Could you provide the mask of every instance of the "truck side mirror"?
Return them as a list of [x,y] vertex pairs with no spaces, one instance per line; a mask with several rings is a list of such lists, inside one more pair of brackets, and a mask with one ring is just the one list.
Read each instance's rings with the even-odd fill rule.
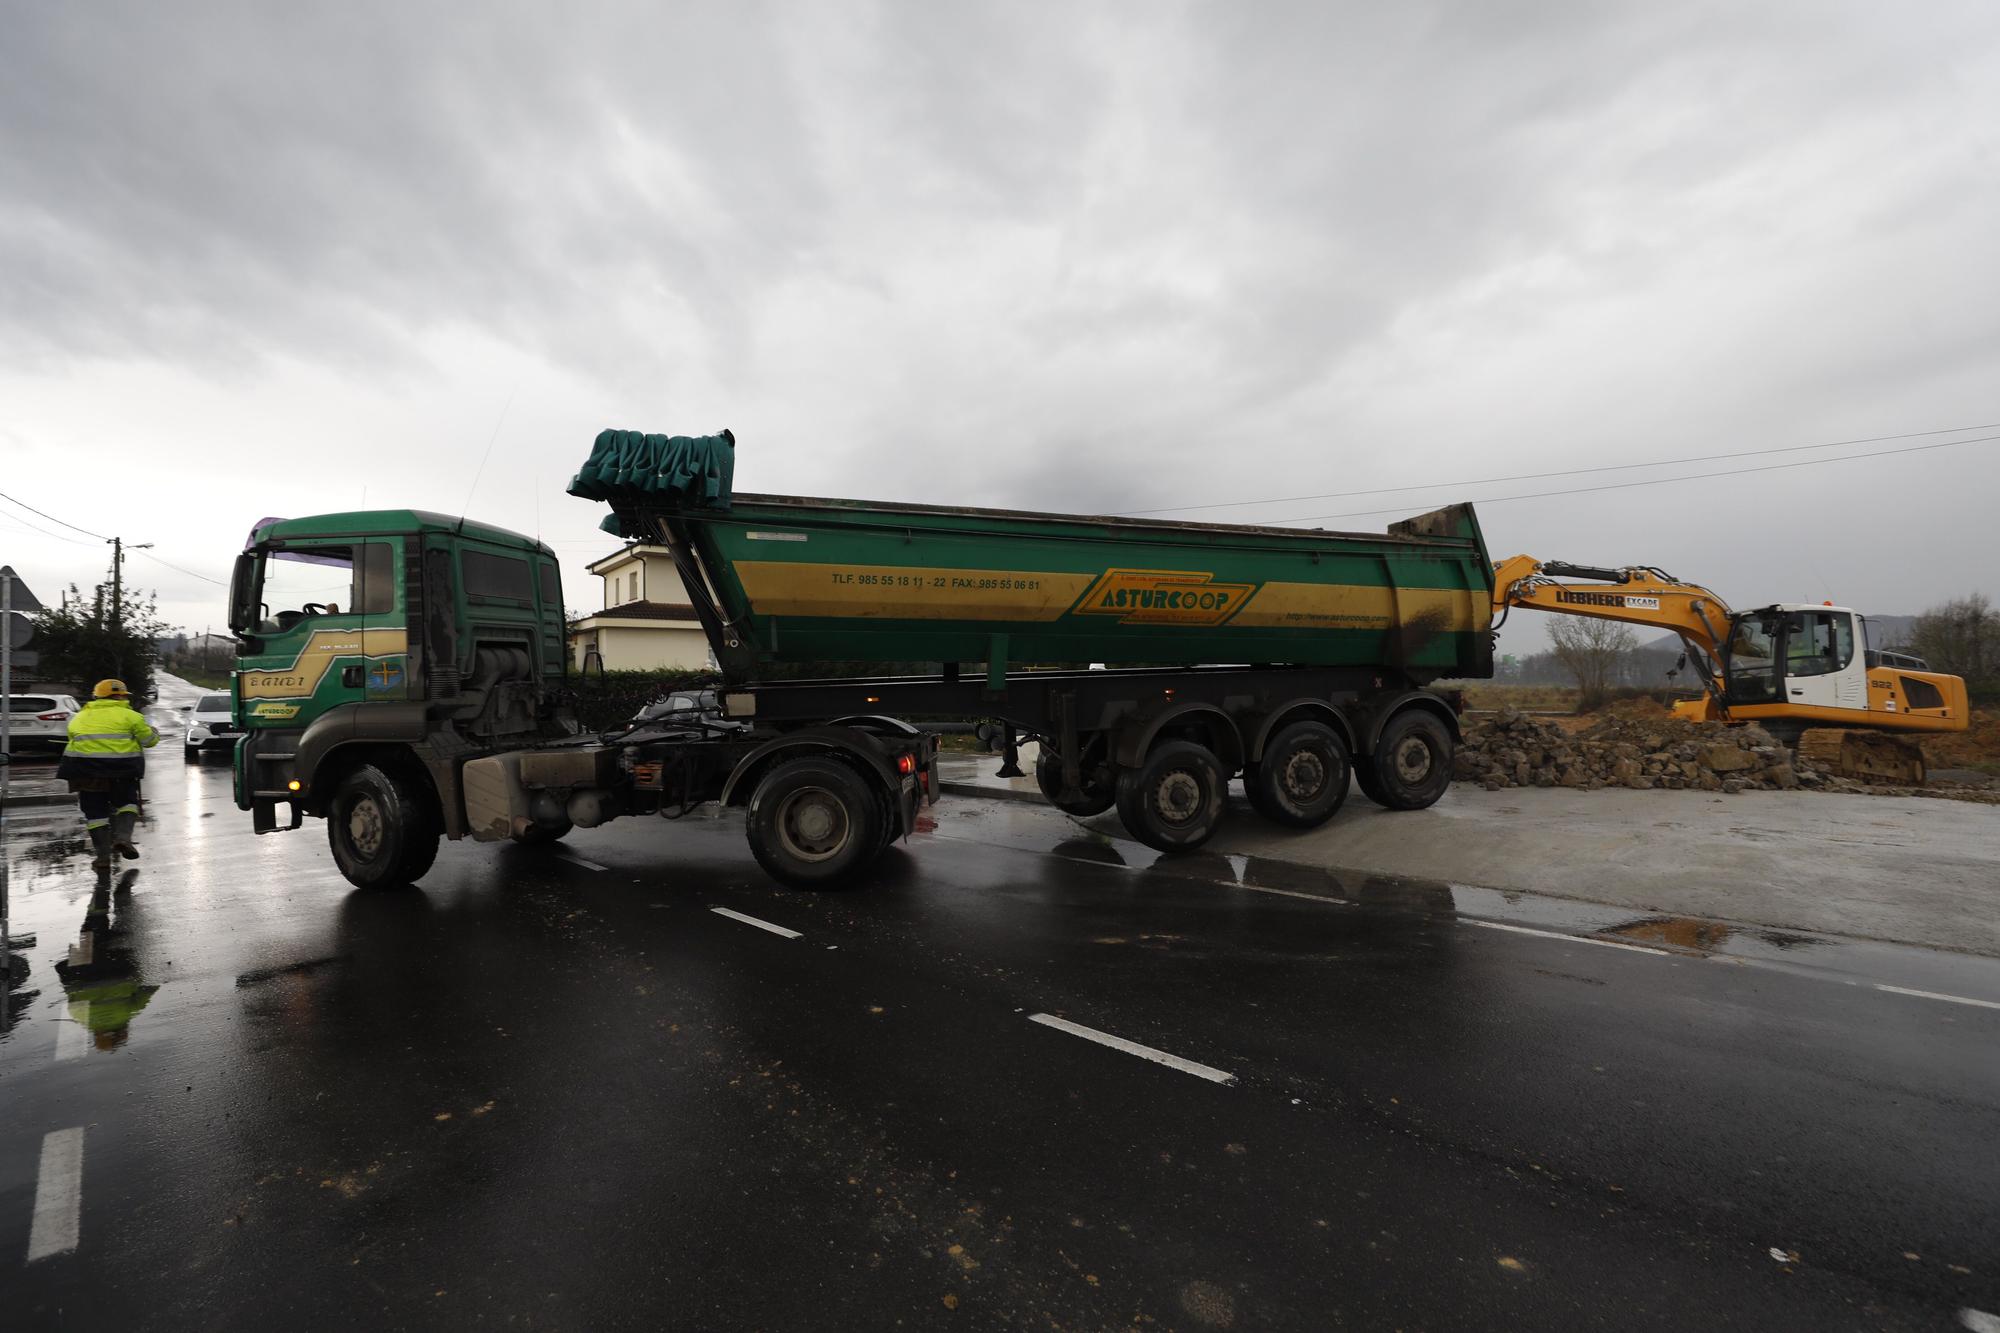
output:
[[245,635],[255,627],[256,619],[254,602],[257,558],[254,552],[246,551],[239,554],[234,565],[230,587],[229,612],[229,628],[238,635]]

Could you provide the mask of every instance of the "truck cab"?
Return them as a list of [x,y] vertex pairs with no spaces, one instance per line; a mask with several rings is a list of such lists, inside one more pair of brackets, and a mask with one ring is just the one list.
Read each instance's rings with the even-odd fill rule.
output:
[[[413,509],[330,514],[261,524],[236,562],[230,597],[230,627],[240,646],[231,699],[245,739],[236,749],[235,795],[261,832],[277,828],[278,806],[289,806],[291,828],[306,814],[325,814],[335,790],[350,771],[373,760],[405,769],[419,763],[436,795],[454,797],[463,756],[575,730],[557,711],[556,692],[567,672],[559,567],[551,549],[527,536],[455,517]],[[436,812],[448,836],[463,833],[459,801],[443,799]]]

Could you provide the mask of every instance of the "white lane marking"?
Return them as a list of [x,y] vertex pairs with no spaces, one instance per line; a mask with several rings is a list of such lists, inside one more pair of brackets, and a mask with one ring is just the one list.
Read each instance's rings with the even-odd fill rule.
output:
[[1993,1314],[1970,1307],[1964,1307],[1958,1313],[1958,1318],[1961,1325],[1972,1333],[2000,1333],[2000,1317]]
[[2000,1010],[2000,1002],[1907,988],[1880,983],[1874,983],[1874,988],[1883,992],[1979,1007]]
[[565,847],[560,849],[564,858],[572,862],[592,870],[602,872],[609,868],[579,855]]
[[1056,1029],[1084,1039],[1218,1084],[1230,1085],[1236,1082],[1236,1076],[1230,1073],[1045,1013],[1029,1014],[1029,1021]]
[[1675,957],[1669,951],[1587,936],[1542,930],[1496,922],[1460,917],[1462,924],[1562,941],[1623,950],[1664,957]]
[[43,1139],[27,1258],[31,1262],[76,1249],[79,1239],[84,1136],[84,1127],[73,1127],[48,1133]]
[[93,1045],[86,1023],[71,1016],[66,1015],[58,1020],[54,1059],[60,1061],[76,1058],[85,1054]]
[[801,938],[803,933],[724,907],[716,906],[709,909],[715,913],[789,939]]

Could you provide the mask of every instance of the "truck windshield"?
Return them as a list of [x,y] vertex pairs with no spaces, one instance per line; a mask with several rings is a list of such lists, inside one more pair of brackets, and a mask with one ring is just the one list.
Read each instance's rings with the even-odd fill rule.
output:
[[284,633],[306,616],[380,614],[393,609],[393,550],[387,543],[369,542],[352,545],[331,545],[270,551],[263,560],[259,598],[262,605],[260,633]]

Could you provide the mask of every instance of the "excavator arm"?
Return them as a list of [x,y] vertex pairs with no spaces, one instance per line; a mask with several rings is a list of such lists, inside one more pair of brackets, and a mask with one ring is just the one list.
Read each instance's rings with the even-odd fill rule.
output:
[[[1495,602],[1505,608],[1520,607],[1641,624],[1671,631],[1718,661],[1728,640],[1732,612],[1726,602],[1709,589],[1677,580],[1653,567],[1603,568],[1540,560],[1521,554],[1496,565]],[[1582,584],[1565,580],[1590,580]]]
[[1680,635],[1718,711],[1721,704],[1723,659],[1731,628],[1731,608],[1717,594],[1704,587],[1680,581],[1656,568],[1640,566],[1617,568],[1585,566],[1518,555],[1496,564],[1494,600],[1504,615],[1517,607],[1617,621],[1668,630]]

